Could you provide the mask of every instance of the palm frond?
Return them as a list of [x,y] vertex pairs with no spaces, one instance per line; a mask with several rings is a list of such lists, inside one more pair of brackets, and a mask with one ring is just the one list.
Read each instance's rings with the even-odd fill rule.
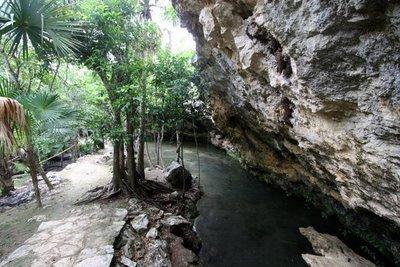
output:
[[4,97],[0,97],[0,149],[10,149],[14,145],[15,141],[14,131],[17,126],[22,130],[27,130],[27,122],[24,109],[22,105],[16,100],[10,98]]
[[29,45],[30,43],[39,55],[55,53],[60,56],[67,56],[75,53],[78,49],[80,45],[78,38],[83,32],[81,25],[76,22],[72,22],[65,9],[65,6],[61,6],[57,0],[7,0],[0,7],[0,36],[5,36],[6,42],[10,43],[10,53],[14,53],[22,46],[23,55],[27,57]]

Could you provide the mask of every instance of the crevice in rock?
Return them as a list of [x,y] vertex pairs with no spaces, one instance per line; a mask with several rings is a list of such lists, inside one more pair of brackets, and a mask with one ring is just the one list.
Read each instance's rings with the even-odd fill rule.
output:
[[292,74],[292,69],[290,60],[290,56],[283,54],[283,48],[279,41],[275,38],[267,31],[256,24],[256,23],[252,22],[247,26],[246,31],[247,35],[252,39],[255,39],[261,42],[267,49],[271,54],[275,56],[276,64],[276,70],[279,74],[283,74],[285,78],[289,78]]
[[176,226],[171,226],[171,233],[183,239],[183,241],[182,245],[186,248],[194,252],[198,255],[200,251],[202,246],[201,242],[197,236],[193,231],[190,226],[184,225],[174,225]]
[[293,126],[290,120],[293,118],[293,114],[294,106],[293,102],[290,101],[287,97],[283,97],[281,100],[279,108],[280,121],[285,125],[287,125],[291,127],[293,127]]
[[235,9],[234,9],[237,15],[238,15],[244,20],[245,20],[253,15],[253,10],[248,6],[244,3],[239,1],[236,1],[235,4]]

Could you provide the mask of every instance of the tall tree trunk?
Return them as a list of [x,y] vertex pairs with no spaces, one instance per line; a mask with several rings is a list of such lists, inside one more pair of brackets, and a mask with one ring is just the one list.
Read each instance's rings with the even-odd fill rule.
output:
[[[122,183],[123,185],[122,179],[121,162],[120,151],[122,142],[120,137],[119,137],[113,141],[113,173],[112,182],[115,190],[122,189]],[[112,83],[108,79],[106,73],[102,69],[98,69],[97,71],[107,91],[108,96],[113,111],[114,119],[113,117],[114,123],[114,127],[118,130],[121,126],[121,116],[120,109],[115,106],[116,97],[113,88]]]
[[29,167],[33,185],[36,199],[38,207],[42,207],[41,197],[40,194],[40,190],[38,185],[37,168],[37,164],[34,150],[32,146],[30,145],[28,145],[27,152],[27,157],[28,167]]
[[134,148],[134,129],[132,121],[134,112],[133,113],[134,108],[133,107],[131,112],[127,112],[126,120],[126,124],[128,139],[126,147],[127,155],[127,177],[128,183],[132,188],[135,191],[137,182],[136,171],[135,153]]
[[146,153],[150,166],[152,166],[153,168],[154,164],[152,161],[150,153],[148,146],[148,142],[145,142]]
[[12,179],[12,172],[9,165],[8,161],[8,157],[2,155],[2,157],[0,160],[0,181],[2,189],[2,194],[4,195],[8,195],[13,189],[14,191],[14,183]]
[[125,145],[123,140],[120,141],[119,154],[119,158],[121,175],[121,179],[124,180],[126,179],[126,172],[125,155],[124,150]]
[[[117,190],[122,188],[122,176],[120,151],[121,147],[121,139],[118,137],[113,143],[113,176],[112,181],[114,186]],[[114,114],[114,126],[118,128],[121,126],[121,116],[120,111],[115,111]]]
[[141,177],[145,178],[144,167],[144,153],[145,137],[146,121],[145,117],[146,109],[147,93],[145,75],[143,75],[142,80],[142,97],[140,115],[140,122],[139,137],[139,141],[138,162],[138,167],[137,165],[138,170],[137,170]]

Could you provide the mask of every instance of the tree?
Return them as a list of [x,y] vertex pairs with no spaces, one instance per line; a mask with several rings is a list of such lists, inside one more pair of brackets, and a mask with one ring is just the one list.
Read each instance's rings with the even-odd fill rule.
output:
[[[28,53],[32,47],[38,57],[45,62],[48,62],[55,57],[69,56],[76,51],[80,43],[76,37],[81,33],[81,26],[71,20],[71,14],[66,5],[59,4],[59,1],[49,0],[6,0],[0,6],[0,53],[7,70],[15,88],[24,94],[31,91],[31,79],[27,85],[21,81],[20,73],[21,61],[28,59]],[[30,126],[27,131],[27,144],[28,160],[38,202],[41,207],[40,194],[37,187],[37,171],[41,172],[43,178],[51,190],[52,186],[40,165],[32,136],[29,131]],[[13,134],[13,129],[8,129],[7,135]],[[3,138],[3,141],[12,140],[9,135],[8,138]],[[10,104],[9,100],[2,100],[6,103]],[[13,62],[15,62],[17,67],[13,67]],[[37,117],[30,120],[36,121]],[[12,110],[16,112],[22,110]],[[14,116],[19,116],[17,112]]]
[[[128,0],[92,0],[79,2],[81,17],[89,22],[89,27],[86,34],[89,38],[87,44],[81,52],[81,59],[84,64],[98,74],[105,86],[112,109],[113,117],[113,130],[111,134],[113,143],[113,184],[115,191],[122,189],[126,191],[124,184],[125,177],[124,138],[125,134],[122,125],[124,114],[127,121],[128,135],[127,149],[128,159],[128,184],[135,185],[135,174],[132,170],[134,153],[133,142],[133,117],[136,112],[137,104],[133,91],[138,89],[142,91],[141,111],[145,110],[146,87],[147,81],[146,72],[147,50],[157,47],[159,42],[159,34],[155,24],[142,20],[142,15],[147,14],[138,1]],[[141,157],[139,148],[138,170],[141,166]],[[134,70],[139,66],[139,71]],[[142,176],[143,172],[139,171]]]
[[37,173],[40,173],[43,179],[51,191],[53,186],[47,177],[39,161],[39,158],[35,143],[36,138],[41,135],[45,135],[49,133],[53,134],[63,129],[68,128],[69,123],[73,118],[73,112],[60,101],[58,95],[45,92],[33,92],[21,94],[4,87],[0,88],[0,95],[7,95],[17,99],[18,101],[10,98],[0,97],[1,103],[1,110],[5,119],[0,122],[1,133],[0,138],[0,143],[2,143],[2,152],[5,156],[7,151],[18,146],[15,141],[15,133],[19,133],[23,136],[20,146],[25,144],[27,157],[26,160],[27,166],[29,167],[35,191],[35,195],[39,206],[41,206],[40,193],[38,185],[38,180]]
[[19,129],[23,131],[26,130],[27,124],[25,115],[25,111],[22,106],[19,102],[13,99],[4,97],[0,97],[0,154],[1,158],[0,167],[0,180],[4,193],[7,194],[13,189],[14,189],[8,162],[7,152],[12,149],[15,143],[15,130]]
[[[193,86],[192,81],[194,73],[194,68],[191,66],[190,61],[193,55],[190,53],[175,55],[168,51],[160,51],[157,58],[154,68],[154,78],[152,82],[154,89],[154,95],[156,100],[153,102],[157,104],[152,108],[156,111],[154,113],[156,116],[155,120],[158,129],[164,129],[175,132],[177,145],[177,160],[183,162],[183,153],[181,135],[186,121],[191,121],[186,104],[191,98],[188,90]],[[161,151],[161,149],[156,149],[156,151]]]

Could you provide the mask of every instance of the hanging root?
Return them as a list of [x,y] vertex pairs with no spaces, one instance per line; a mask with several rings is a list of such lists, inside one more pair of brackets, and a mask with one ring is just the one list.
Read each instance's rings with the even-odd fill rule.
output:
[[115,196],[121,192],[121,190],[120,189],[116,189],[112,182],[108,184],[104,186],[97,187],[88,191],[76,202],[73,204],[77,205],[90,203],[96,200],[100,200],[109,199]]

